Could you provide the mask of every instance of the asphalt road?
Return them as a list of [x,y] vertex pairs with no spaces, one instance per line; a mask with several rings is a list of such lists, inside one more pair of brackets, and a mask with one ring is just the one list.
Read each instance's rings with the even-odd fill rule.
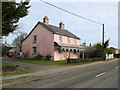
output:
[[12,86],[11,88],[118,88],[118,70],[119,66],[118,64],[118,60],[114,60],[114,61],[107,62],[94,65],[92,65],[76,69],[77,70],[72,70],[68,72],[62,72],[55,75],[46,77],[38,78],[38,79],[23,83]]

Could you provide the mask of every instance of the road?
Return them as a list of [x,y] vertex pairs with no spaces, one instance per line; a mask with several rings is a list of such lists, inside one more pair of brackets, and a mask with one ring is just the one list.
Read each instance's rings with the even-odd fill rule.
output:
[[38,79],[23,83],[12,86],[11,88],[22,88],[20,87],[25,88],[118,88],[118,67],[119,69],[118,61],[120,61],[120,60],[113,60],[115,61],[111,61],[107,62],[94,65],[90,65],[85,67],[77,68],[75,70],[71,70],[67,72],[62,72],[55,75],[53,75],[51,76],[38,78]]

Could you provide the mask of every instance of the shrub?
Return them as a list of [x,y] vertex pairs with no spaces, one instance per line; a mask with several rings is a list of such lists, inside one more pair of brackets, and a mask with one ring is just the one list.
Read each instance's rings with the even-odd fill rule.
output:
[[13,47],[8,47],[3,45],[2,48],[0,45],[0,49],[2,49],[2,56],[8,55],[8,51]]
[[3,73],[4,72],[7,72],[14,71],[18,69],[19,65],[14,66],[10,65],[4,65],[2,68]]
[[51,60],[52,55],[51,57],[51,55],[48,55],[46,56],[47,60]]
[[53,56],[49,55],[44,56],[40,54],[39,54],[33,58],[35,59],[33,60],[51,60],[51,57]]
[[97,61],[101,61],[103,59],[99,58],[86,58],[84,59],[81,58],[77,59],[70,59],[70,63],[73,64],[83,63],[87,63]]
[[43,60],[47,60],[47,58],[48,57],[44,56],[40,59]]
[[44,55],[39,54],[33,58],[35,59],[33,60],[41,60],[43,56]]

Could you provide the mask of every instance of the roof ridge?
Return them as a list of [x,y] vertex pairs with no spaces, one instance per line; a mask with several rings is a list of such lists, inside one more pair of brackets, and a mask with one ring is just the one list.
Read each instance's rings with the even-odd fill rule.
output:
[[49,30],[53,32],[54,33],[67,36],[70,37],[76,38],[79,39],[81,38],[78,37],[74,34],[68,30],[66,29],[62,29],[57,26],[49,24],[45,24],[45,23],[39,21],[39,23]]
[[53,26],[62,30],[66,30],[70,32],[69,30],[62,28],[59,27],[52,24],[46,24],[40,21],[39,22],[44,24],[47,25]]

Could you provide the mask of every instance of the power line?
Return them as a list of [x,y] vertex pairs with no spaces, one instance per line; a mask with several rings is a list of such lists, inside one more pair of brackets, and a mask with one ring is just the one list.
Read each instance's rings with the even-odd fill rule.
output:
[[95,21],[84,17],[76,14],[64,9],[54,5],[50,3],[46,2],[42,0],[39,0],[45,3],[58,9],[68,13],[75,16],[79,17],[88,21],[90,21],[94,23],[102,25],[101,24],[103,23],[97,22]]

